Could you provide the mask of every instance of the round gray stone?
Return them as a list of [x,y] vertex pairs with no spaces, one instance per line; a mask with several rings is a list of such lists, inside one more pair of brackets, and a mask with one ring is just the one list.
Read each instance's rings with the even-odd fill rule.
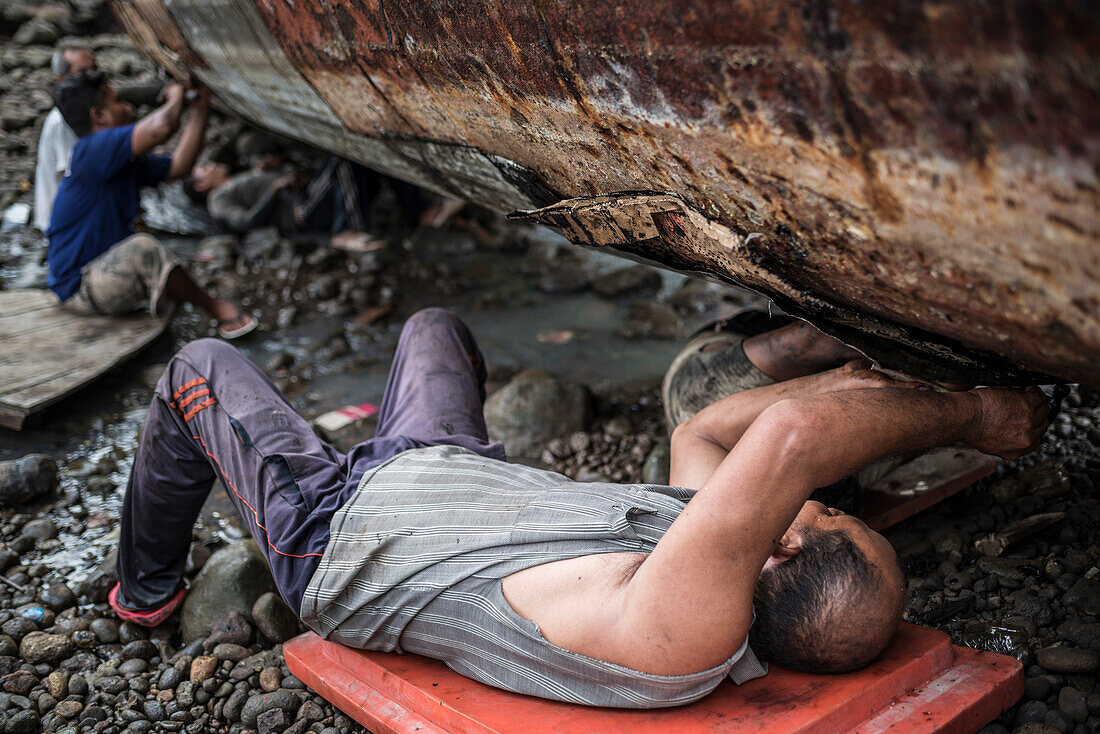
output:
[[186,642],[208,636],[216,623],[228,613],[234,611],[248,617],[256,600],[265,593],[276,591],[275,585],[261,551],[254,541],[250,539],[236,542],[213,555],[196,578],[183,605],[181,616],[181,633]]
[[7,461],[0,461],[0,506],[9,507],[26,503],[40,496],[53,493],[58,485],[58,468],[56,463],[51,457],[41,454],[29,454],[19,459]]
[[1071,720],[1080,723],[1084,723],[1087,719],[1089,715],[1089,710],[1086,699],[1086,693],[1071,686],[1067,686],[1061,689],[1058,699],[1058,706],[1060,711]]
[[664,485],[668,484],[670,473],[670,447],[668,441],[662,441],[655,446],[647,456],[642,469],[642,481],[647,484]]
[[1070,674],[1089,674],[1100,670],[1100,655],[1095,651],[1064,647],[1048,647],[1037,651],[1037,662],[1044,668],[1052,672]]
[[51,664],[56,664],[71,655],[73,651],[73,645],[69,638],[61,635],[38,632],[31,632],[24,637],[20,644],[20,655],[28,662],[32,664],[44,663]]
[[286,713],[288,717],[292,716],[302,704],[299,697],[291,691],[281,690],[250,697],[245,703],[241,713],[241,722],[247,727],[255,727],[259,716],[265,712],[276,708],[280,709]]
[[502,441],[509,456],[524,456],[537,457],[551,440],[583,429],[589,415],[590,397],[587,389],[579,385],[560,381],[539,370],[527,370],[518,374],[506,385],[489,396],[485,403],[484,412],[489,435],[494,440]]
[[280,643],[288,639],[299,630],[299,622],[297,617],[290,609],[279,595],[269,591],[258,598],[252,609],[252,619],[257,630],[271,642]]

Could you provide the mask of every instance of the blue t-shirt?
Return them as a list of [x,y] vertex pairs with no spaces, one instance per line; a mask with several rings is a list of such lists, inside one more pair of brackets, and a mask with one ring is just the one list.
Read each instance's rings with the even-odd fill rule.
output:
[[139,212],[139,191],[142,186],[155,185],[166,179],[171,166],[171,158],[163,155],[133,155],[131,141],[134,125],[129,125],[86,135],[77,141],[70,158],[70,172],[60,183],[52,211],[48,253],[48,286],[63,302],[79,290],[82,268],[113,245],[133,234],[133,222]]

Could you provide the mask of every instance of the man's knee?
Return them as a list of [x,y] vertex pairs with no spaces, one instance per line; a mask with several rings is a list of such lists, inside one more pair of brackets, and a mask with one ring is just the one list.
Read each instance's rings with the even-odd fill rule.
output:
[[228,360],[245,359],[236,348],[221,340],[213,338],[203,338],[191,342],[185,346],[173,357],[173,361],[183,361],[198,369],[204,369],[215,364],[224,364]]
[[428,330],[443,329],[465,331],[468,327],[455,315],[446,309],[438,307],[431,307],[420,310],[407,319],[404,329],[413,333],[421,333]]
[[239,351],[225,342],[214,338],[202,338],[189,343],[173,356],[158,383],[157,390],[163,395],[172,396],[182,387],[198,377],[206,378],[212,375],[216,366],[223,370],[236,361],[246,359]]
[[167,252],[165,246],[158,241],[155,237],[144,233],[140,233],[131,236],[123,240],[110,249],[117,250],[121,253],[129,253],[136,257],[139,257],[148,253],[160,254],[162,252]]

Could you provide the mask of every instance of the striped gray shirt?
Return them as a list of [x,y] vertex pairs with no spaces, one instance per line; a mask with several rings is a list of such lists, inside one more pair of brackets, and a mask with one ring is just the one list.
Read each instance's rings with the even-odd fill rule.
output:
[[416,653],[440,660],[463,675],[506,690],[568,702],[600,706],[647,708],[681,705],[704,697],[728,675],[738,684],[767,672],[745,643],[728,661],[700,673],[672,676],[649,674],[581,655],[548,643],[535,624],[518,615],[503,596],[500,583],[510,574],[543,563],[597,553],[650,552],[694,493],[690,490],[653,485],[581,484],[555,473],[494,460],[452,445],[406,451],[365,474],[356,492],[332,519],[330,541],[302,599],[301,619],[322,637],[354,648]]

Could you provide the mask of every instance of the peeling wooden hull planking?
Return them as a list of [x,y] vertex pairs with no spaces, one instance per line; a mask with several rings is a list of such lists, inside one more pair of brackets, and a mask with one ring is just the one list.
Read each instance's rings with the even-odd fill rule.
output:
[[[357,160],[428,188],[564,227],[576,241],[724,281],[745,284],[895,367],[945,379],[1005,382],[1059,379],[1100,386],[1100,19],[1090,0],[858,2],[853,0],[626,3],[503,2],[386,3],[379,0],[112,0],[116,14],[143,52],[179,76],[192,71],[229,107],[255,124]],[[639,217],[599,243],[583,235],[561,202],[597,202],[603,211]]]

